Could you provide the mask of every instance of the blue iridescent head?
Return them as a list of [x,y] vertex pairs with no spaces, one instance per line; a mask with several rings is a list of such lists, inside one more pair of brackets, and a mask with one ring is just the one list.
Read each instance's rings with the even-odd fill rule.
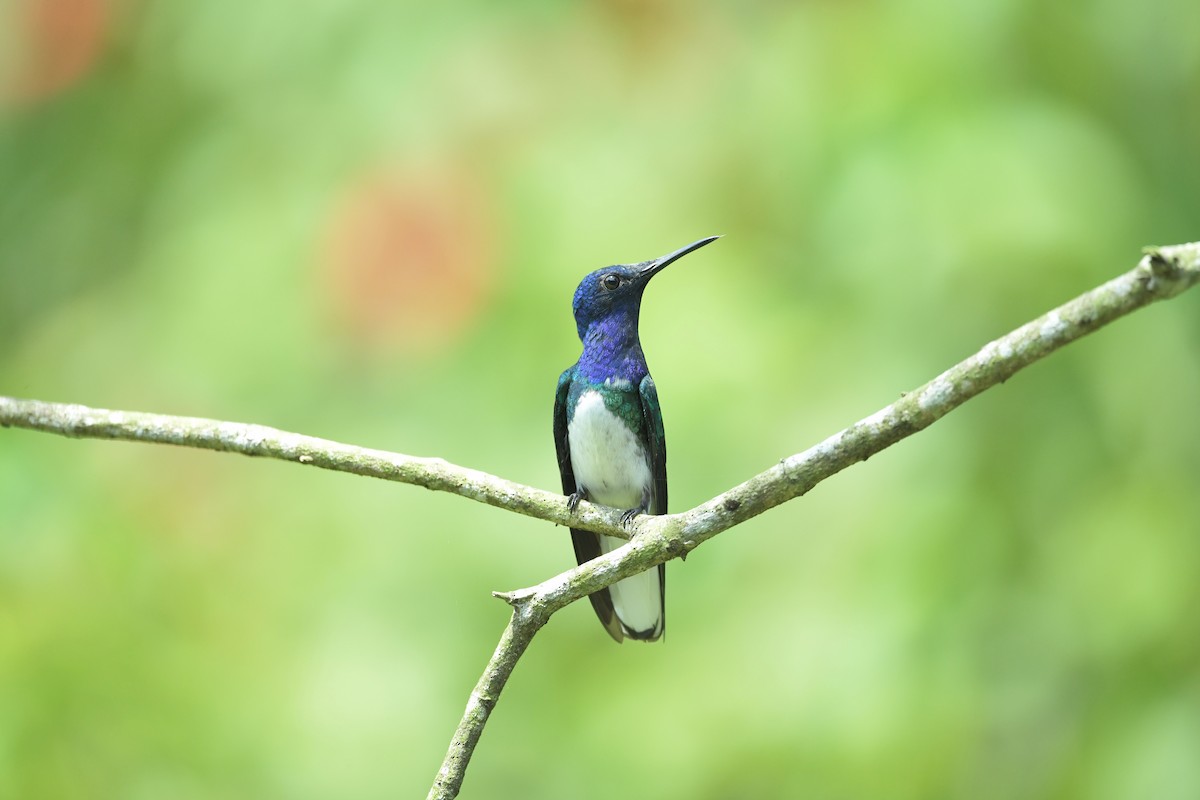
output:
[[720,236],[711,236],[697,241],[659,258],[634,264],[608,266],[587,275],[578,286],[573,299],[573,310],[580,339],[585,341],[588,330],[594,323],[604,320],[612,320],[632,326],[632,332],[636,334],[636,326],[643,292],[650,279],[670,264],[687,254],[716,240]]

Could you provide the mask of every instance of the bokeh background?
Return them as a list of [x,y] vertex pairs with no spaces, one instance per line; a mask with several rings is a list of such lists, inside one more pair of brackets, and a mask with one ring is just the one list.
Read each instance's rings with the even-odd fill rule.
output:
[[[750,2],[484,2],[15,0],[0,7],[0,394],[251,422],[461,463],[540,487],[558,487],[549,423],[555,379],[579,354],[568,301],[581,275],[604,264],[649,259],[709,233],[727,237],[666,271],[648,291],[641,332],[666,413],[674,510],[685,510],[888,403],[998,335],[1134,265],[1142,246],[1200,239],[1200,6],[1194,2]],[[466,779],[467,796],[506,798],[1197,798],[1200,788],[1200,295],[1143,310],[1023,373],[920,434],[671,565],[667,643],[614,646],[583,603],[561,612],[536,640],[501,700]],[[488,592],[532,585],[572,564],[566,531],[447,495],[238,456],[0,431],[0,796],[15,798],[371,798],[423,796],[507,613]]]

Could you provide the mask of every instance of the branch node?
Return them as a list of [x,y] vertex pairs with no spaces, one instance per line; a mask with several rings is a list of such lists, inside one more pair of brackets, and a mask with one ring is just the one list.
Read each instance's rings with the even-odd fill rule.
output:
[[1160,252],[1151,257],[1151,268],[1159,278],[1173,282],[1179,280],[1181,272],[1181,268],[1177,259],[1173,257],[1168,257]]
[[529,589],[521,589],[508,592],[493,591],[491,595],[504,601],[515,609],[519,609],[526,605],[534,593]]
[[685,561],[689,551],[688,544],[680,534],[676,533],[672,533],[667,536],[667,550],[672,559],[677,557]]

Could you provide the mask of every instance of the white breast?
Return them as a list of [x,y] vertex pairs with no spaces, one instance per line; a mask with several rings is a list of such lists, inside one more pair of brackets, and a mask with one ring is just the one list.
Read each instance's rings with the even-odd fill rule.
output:
[[630,509],[640,505],[652,482],[647,450],[620,418],[607,409],[601,393],[589,390],[580,397],[568,430],[572,466],[577,485],[584,488],[593,502],[621,509]]
[[[641,506],[651,488],[652,478],[647,450],[620,418],[608,410],[600,393],[590,390],[581,396],[568,427],[571,460],[577,486],[585,489],[592,502],[624,510]],[[627,633],[653,631],[656,639],[663,627],[663,610],[662,589],[657,568],[644,572],[611,585],[609,591],[616,615]],[[607,553],[625,544],[623,540],[602,535],[598,537],[601,553]]]

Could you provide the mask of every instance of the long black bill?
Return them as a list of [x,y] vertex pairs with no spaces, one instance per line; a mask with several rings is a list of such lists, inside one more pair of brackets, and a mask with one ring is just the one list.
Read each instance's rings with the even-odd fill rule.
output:
[[711,236],[696,241],[662,257],[645,263],[639,271],[644,277],[649,278],[680,258],[720,238],[720,236]]

